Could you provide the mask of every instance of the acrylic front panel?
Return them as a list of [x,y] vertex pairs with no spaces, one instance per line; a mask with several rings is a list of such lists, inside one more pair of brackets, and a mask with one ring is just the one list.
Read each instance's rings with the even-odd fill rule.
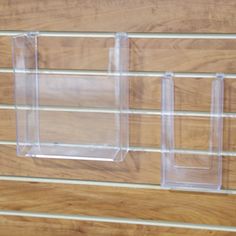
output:
[[114,48],[108,49],[108,70],[106,75],[77,75],[62,73],[40,73],[37,66],[40,62],[40,53],[37,34],[25,34],[14,39],[14,58],[15,72],[17,120],[18,155],[55,158],[63,158],[76,159],[118,161],[123,160],[128,150],[129,137],[128,128],[128,115],[126,111],[128,108],[128,80],[122,73],[127,67],[128,48],[126,36],[118,33],[114,43]]

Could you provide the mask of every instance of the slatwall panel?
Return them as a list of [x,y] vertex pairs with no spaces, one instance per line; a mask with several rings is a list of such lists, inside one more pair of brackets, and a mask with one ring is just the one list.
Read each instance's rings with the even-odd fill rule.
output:
[[[12,1],[8,0],[0,2],[0,164],[0,235],[158,235],[209,235],[226,236],[236,235],[236,131],[236,37],[230,34],[235,33],[236,18],[235,14],[236,2],[232,0],[205,1],[201,0],[192,1],[184,0],[109,0],[101,1],[64,0],[40,1],[20,0]],[[121,31],[129,32],[130,42],[130,136],[131,150],[123,163],[108,163],[68,160],[35,159],[15,157],[15,136],[14,91],[11,56],[11,35],[30,30],[38,30],[42,33],[39,41],[40,51],[40,64],[41,72],[64,70],[80,73],[103,73],[107,70],[108,50],[114,43],[113,33]],[[209,130],[209,111],[212,74],[219,72],[225,73],[223,173],[223,188],[219,193],[205,192],[170,191],[160,187],[160,134],[161,74],[165,71],[177,72],[175,80],[176,145],[179,150],[195,153],[206,153]],[[69,104],[76,107],[76,100],[68,101],[65,90],[58,90],[56,94],[59,104],[55,100],[52,106]],[[65,134],[67,139],[73,138],[72,134],[78,125],[74,122]],[[60,58],[56,49],[60,49]],[[47,100],[46,94],[41,100]]]

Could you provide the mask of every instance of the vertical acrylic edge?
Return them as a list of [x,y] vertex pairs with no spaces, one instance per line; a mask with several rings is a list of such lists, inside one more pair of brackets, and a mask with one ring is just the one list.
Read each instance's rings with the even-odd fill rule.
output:
[[117,73],[117,78],[118,80],[116,86],[118,86],[117,90],[118,94],[119,119],[118,122],[119,132],[118,136],[119,150],[118,154],[115,156],[114,161],[119,162],[123,161],[128,153],[129,147],[129,117],[128,113],[129,105],[129,81],[126,73],[129,69],[129,39],[127,33],[120,32],[115,35],[114,59],[115,67],[114,72]]
[[17,88],[16,83],[17,85],[17,80],[16,76],[17,70],[16,65],[17,67],[16,58],[16,53],[15,53],[17,46],[17,40],[22,38],[27,37],[27,33],[23,33],[12,37],[12,60],[14,79],[14,99],[15,111],[16,129],[16,152],[17,156],[23,156],[23,154],[20,147],[19,132],[19,113],[19,109],[17,103]]
[[[16,73],[29,73],[29,72],[26,67],[24,70],[20,72],[19,71],[17,72],[16,53],[15,53],[17,46],[17,40],[26,37],[33,37],[35,38],[34,43],[34,49],[35,57],[34,55],[35,65],[35,72],[38,77],[38,64],[37,45],[37,38],[39,34],[39,32],[26,32],[12,37],[12,60],[14,79],[14,100],[15,106],[16,126],[16,152],[17,156],[26,156],[20,149],[19,130],[19,122],[18,118],[19,114],[19,109],[20,109],[17,105],[17,85],[16,87],[17,82]],[[37,79],[36,79],[37,81],[39,80]],[[37,93],[38,95],[38,90]]]
[[174,155],[173,151],[174,149],[174,95],[174,85],[173,78],[174,74],[171,72],[166,72],[162,78],[162,93],[161,98],[162,96],[161,102],[162,106],[161,117],[161,161],[162,165],[161,172],[161,186],[165,187],[167,186],[166,179],[166,164],[167,158],[170,159],[171,155]]
[[19,136],[18,131],[19,124],[18,121],[18,114],[17,97],[17,89],[16,85],[17,81],[16,76],[16,64],[15,59],[16,61],[16,55],[15,51],[17,46],[16,47],[16,42],[17,38],[26,36],[24,35],[26,34],[19,34],[21,35],[13,36],[12,39],[12,62],[13,68],[14,86],[14,99],[15,111],[16,129],[16,152],[17,156],[21,156],[20,147],[18,136]]
[[210,144],[209,151],[212,153],[216,153],[215,155],[213,154],[212,156],[217,156],[218,162],[218,166],[217,164],[218,169],[217,173],[218,177],[217,178],[218,182],[216,185],[217,189],[220,190],[222,185],[222,158],[223,136],[223,120],[224,98],[224,77],[225,77],[223,73],[217,73],[212,83],[212,88],[211,109],[211,119],[210,124],[211,122],[210,131]]
[[[36,147],[38,154],[41,154],[40,135],[40,117],[39,100],[39,82],[38,63],[38,40],[39,32],[29,32],[29,35],[34,38],[34,51],[35,69],[35,105],[34,103],[35,109],[35,124],[36,134]],[[33,154],[32,156],[34,157],[35,155]]]

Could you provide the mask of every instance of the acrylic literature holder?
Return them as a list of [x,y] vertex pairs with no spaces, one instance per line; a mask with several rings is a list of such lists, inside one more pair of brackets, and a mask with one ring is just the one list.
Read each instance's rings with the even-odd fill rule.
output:
[[114,42],[114,48],[109,49],[109,56],[108,71],[107,75],[84,75],[56,73],[42,73],[39,69],[39,57],[40,53],[38,43],[39,34],[31,32],[14,37],[13,42],[13,59],[15,79],[15,97],[17,121],[17,152],[18,156],[50,158],[75,159],[105,161],[122,161],[125,157],[128,151],[129,145],[129,126],[128,115],[129,83],[127,78],[124,73],[128,70],[129,64],[129,60],[128,56],[129,52],[128,38],[125,33],[117,33]]
[[[39,68],[40,60],[39,34],[31,32],[14,37],[13,42],[13,59],[15,79],[15,90],[17,141],[17,155],[28,157],[53,158],[86,160],[107,161],[123,161],[129,149],[129,82],[127,74],[129,67],[129,44],[127,34],[123,33],[117,33],[114,40],[114,47],[109,50],[108,73],[96,75],[66,73],[62,71],[50,73],[50,69],[46,72]],[[175,129],[174,88],[174,73],[166,73],[162,79],[162,107],[161,118],[162,122],[161,135],[162,171],[161,182],[162,186],[170,188],[178,188],[197,189],[201,188],[214,189],[220,189],[222,180],[222,159],[223,113],[224,89],[224,74],[217,74],[212,82],[211,109],[209,116],[210,131],[209,136],[209,151],[202,154],[184,152],[175,148]]]
[[162,130],[161,134],[162,144],[162,186],[166,187],[175,188],[181,187],[182,188],[197,188],[220,189],[221,185],[222,171],[222,159],[221,155],[222,147],[223,123],[223,109],[224,93],[223,95],[224,87],[224,74],[216,74],[215,78],[212,83],[211,108],[210,119],[210,129],[209,152],[207,155],[183,154],[175,151],[174,130],[174,88],[173,73],[166,73],[162,81]]

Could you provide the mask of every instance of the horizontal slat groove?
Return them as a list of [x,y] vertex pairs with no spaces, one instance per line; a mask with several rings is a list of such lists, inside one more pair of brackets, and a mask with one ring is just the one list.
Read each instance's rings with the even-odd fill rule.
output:
[[166,221],[143,220],[137,219],[122,218],[114,217],[105,217],[87,216],[81,215],[59,214],[53,214],[37,212],[15,211],[8,211],[0,210],[0,215],[7,216],[14,216],[31,217],[40,218],[59,219],[70,220],[91,221],[97,222],[112,223],[130,224],[141,225],[153,226],[166,227],[171,227],[178,228],[193,229],[208,230],[221,231],[232,232],[236,232],[236,227],[224,226],[212,225],[200,224],[182,223]]
[[[108,73],[107,71],[95,70],[68,70],[44,69],[40,69],[37,71],[41,74],[53,74],[74,75],[93,75],[102,76],[117,75],[114,73]],[[192,73],[182,73],[176,72],[178,73],[174,73],[174,77],[179,78],[185,79],[188,78],[208,78],[210,79],[215,78],[216,74],[212,73],[196,73],[198,72]],[[161,72],[155,71],[157,72],[152,72],[134,71],[136,72],[132,72],[124,73],[124,75],[131,77],[163,77],[165,74],[165,72]],[[11,68],[0,68],[0,73],[14,73],[13,69]],[[228,74],[224,74],[225,78],[228,79],[236,79],[236,74],[234,73],[230,73]]]
[[[77,108],[71,107],[55,106],[57,107],[51,106],[40,106],[39,110],[42,111],[50,111],[71,112],[84,112],[89,113],[87,112],[96,113],[117,113],[120,111],[115,109],[93,108]],[[159,116],[161,115],[161,111],[156,109],[150,109],[152,110],[146,109],[130,109],[130,110],[123,112],[129,114],[151,115],[155,115]],[[186,116],[207,117],[211,117],[211,114],[207,112],[203,112],[185,111],[175,111],[173,114],[176,116]],[[15,105],[0,104],[0,109],[13,110],[15,109]],[[225,118],[236,118],[236,113],[224,113],[222,116]],[[29,107],[21,106],[18,106],[18,109],[26,110],[31,108]]]
[[[173,150],[173,152],[178,154],[195,155],[215,155],[219,153],[210,152],[206,150],[198,150],[180,149],[177,149]],[[148,147],[143,147],[139,146],[139,147],[130,146],[129,149],[130,151],[139,152],[152,152],[161,153],[161,149],[160,148]],[[236,152],[232,152],[224,151],[220,154],[223,156],[227,156],[236,157]],[[0,140],[0,145],[16,145],[16,143],[17,142]],[[70,144],[60,144],[63,146],[71,146],[73,147],[80,146],[82,145]],[[101,147],[95,145],[92,147]],[[48,143],[44,143],[45,145]]]
[[[236,39],[236,34],[216,33],[209,34],[207,33],[141,33],[129,32],[131,33],[127,33],[129,38],[149,38],[153,39],[158,38],[171,38],[190,39]],[[107,37],[111,38],[115,37],[115,32],[75,32],[55,31],[40,31],[38,36],[47,37],[98,37],[107,38]],[[0,32],[0,36],[14,36],[28,32],[29,31],[7,31],[1,30]]]
[[[114,182],[96,181],[82,180],[66,179],[46,178],[31,177],[11,176],[0,176],[0,180],[10,181],[31,182],[47,183],[62,184],[86,185],[94,186],[111,187],[113,187],[132,188],[137,189],[143,189],[164,190],[170,190],[170,188],[164,188],[157,184],[142,184],[136,183],[138,184],[130,183],[122,183]],[[201,189],[202,192],[212,193],[229,194],[236,194],[236,190],[230,189],[223,189],[219,191],[210,189]],[[181,188],[180,191],[190,191],[190,190],[188,189],[184,190],[185,189]],[[191,191],[195,191],[199,192],[201,190],[196,190],[192,189]]]
[[[1,176],[0,174],[0,181],[16,181],[23,182],[48,183],[59,184],[86,185],[91,186],[112,187],[119,187],[124,188],[141,189],[162,190],[171,190],[171,188],[169,188],[163,187],[158,184],[152,184],[132,183],[110,182],[100,181],[69,179],[47,178],[31,177],[13,176]],[[234,195],[236,194],[236,190],[232,189],[223,189],[219,190],[207,189],[189,189],[179,188],[178,190],[178,187],[174,189],[177,190],[182,191],[203,192],[210,193],[225,194],[229,194]]]

